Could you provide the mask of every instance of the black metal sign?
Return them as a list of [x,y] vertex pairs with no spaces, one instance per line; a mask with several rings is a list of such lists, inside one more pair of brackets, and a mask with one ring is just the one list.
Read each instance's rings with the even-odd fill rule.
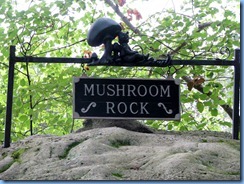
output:
[[86,118],[120,119],[126,118],[129,119],[152,119],[175,120],[180,120],[180,80],[177,79],[173,80],[156,80],[134,79],[110,79],[78,77],[73,77],[73,91],[74,95],[73,100],[73,119]]

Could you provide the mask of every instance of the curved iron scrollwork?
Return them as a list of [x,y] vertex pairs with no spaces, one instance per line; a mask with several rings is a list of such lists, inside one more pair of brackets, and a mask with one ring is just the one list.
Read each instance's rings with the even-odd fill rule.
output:
[[225,55],[227,56],[224,58],[225,60],[229,58],[231,54],[231,52],[229,48],[225,46],[223,47],[221,47],[219,53],[224,56]]
[[[100,18],[95,21],[91,27],[88,33],[87,41],[90,46],[98,46],[104,43],[105,49],[103,56],[99,59],[96,53],[93,53],[91,58],[92,62],[88,65],[107,65],[111,64],[116,65],[121,65],[121,64],[130,66],[137,65],[142,65],[142,66],[146,65],[148,66],[157,64],[157,65],[162,67],[170,65],[171,58],[169,54],[165,60],[156,60],[148,55],[150,54],[145,55],[131,49],[129,45],[129,36],[128,32],[125,33],[121,31],[122,29],[120,25],[112,19],[106,18]],[[114,37],[118,37],[118,44],[117,42],[112,45],[112,41],[116,38]]]

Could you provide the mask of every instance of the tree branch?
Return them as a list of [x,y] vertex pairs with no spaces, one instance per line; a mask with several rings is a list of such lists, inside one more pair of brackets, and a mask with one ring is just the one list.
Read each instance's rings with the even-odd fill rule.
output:
[[[187,45],[188,41],[185,41],[183,42],[175,49],[168,54],[172,55],[176,53],[180,51],[178,50],[180,50]],[[198,30],[195,32],[201,32],[203,29],[208,27],[211,26],[212,23],[215,23],[213,22],[208,22],[204,23],[198,25]]]
[[[229,116],[232,120],[232,111],[233,111],[231,107],[227,104],[222,104],[224,105],[220,105]],[[193,87],[199,91],[200,92],[207,95],[207,96],[211,96],[212,92],[204,93],[203,88],[203,86],[201,85],[194,85]],[[189,82],[193,82],[193,81],[190,77],[186,76],[182,76],[182,79],[186,81],[187,83]],[[218,96],[219,100],[223,100],[219,97]]]
[[207,23],[203,23],[198,25],[198,29],[197,32],[199,32],[203,30],[203,29],[208,27],[212,25],[211,24],[214,22],[205,22]]
[[[28,76],[26,74],[17,68],[15,67],[14,69],[25,76]],[[0,62],[0,64],[4,65],[6,68],[10,68],[8,67],[10,66],[2,62]]]
[[[29,89],[29,94],[30,92],[29,97],[29,107],[32,111],[34,109],[33,106],[33,100],[32,91],[33,90]],[[27,61],[26,64],[26,74],[28,81],[29,88],[31,85],[31,81],[29,69],[29,65]],[[33,135],[33,114],[31,114],[33,113],[29,114],[30,122],[30,134]]]
[[133,26],[126,16],[124,16],[124,15],[120,10],[117,4],[116,5],[110,0],[105,0],[105,4],[106,2],[116,13],[123,21],[134,33],[139,34],[140,34],[140,32],[137,28]]
[[42,52],[32,55],[33,56],[37,56],[43,54],[44,54],[55,51],[67,48],[82,42],[86,41],[86,37],[85,39],[83,39],[73,43],[60,47],[56,48],[46,51]]

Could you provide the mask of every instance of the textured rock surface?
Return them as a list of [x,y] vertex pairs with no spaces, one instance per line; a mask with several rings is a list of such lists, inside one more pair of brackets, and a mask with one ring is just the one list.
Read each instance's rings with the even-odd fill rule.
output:
[[111,127],[91,130],[59,137],[57,136],[38,135],[29,137],[19,142],[12,144],[10,148],[0,148],[0,178],[3,180],[240,180],[240,141],[230,139],[229,134],[210,132],[191,132],[185,133],[165,132],[154,134],[138,133],[119,128]]

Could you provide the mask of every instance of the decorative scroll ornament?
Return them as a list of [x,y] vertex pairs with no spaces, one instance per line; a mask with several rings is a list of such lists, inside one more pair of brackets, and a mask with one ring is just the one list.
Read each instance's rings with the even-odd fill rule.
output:
[[96,103],[95,102],[91,102],[87,107],[88,108],[82,108],[81,111],[83,113],[87,113],[90,109],[91,107],[95,108],[96,107]]
[[[230,57],[231,53],[230,49],[228,47],[224,46],[225,47],[221,47],[219,53],[223,56],[224,56],[226,57],[222,59],[228,59]],[[218,58],[217,57],[217,59],[218,59]]]
[[[98,46],[104,43],[105,49],[103,56],[99,60],[96,53],[93,53],[91,58],[93,62],[88,64],[90,65],[112,64],[118,64],[122,63],[131,66],[136,63],[138,65],[142,64],[143,65],[147,64],[149,66],[156,63],[162,67],[170,65],[171,58],[168,54],[166,60],[156,60],[148,55],[150,54],[144,55],[139,53],[139,52],[132,50],[128,44],[129,38],[128,32],[125,33],[121,31],[122,29],[120,25],[112,19],[106,18],[98,18],[92,25],[88,33],[87,41],[90,46]],[[118,43],[111,44],[115,37],[118,37]]]
[[158,103],[158,107],[163,107],[163,108],[167,114],[172,114],[173,113],[172,109],[167,109],[165,105],[163,104],[165,103],[160,103],[162,102]]

